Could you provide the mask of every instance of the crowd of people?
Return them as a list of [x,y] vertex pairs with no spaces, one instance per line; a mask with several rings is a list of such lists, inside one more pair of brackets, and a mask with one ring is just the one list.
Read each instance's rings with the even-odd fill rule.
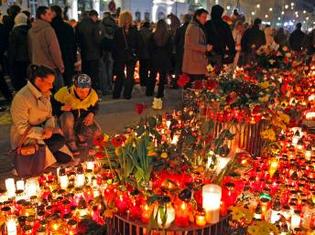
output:
[[[165,84],[177,88],[177,80],[183,73],[190,77],[190,82],[207,78],[209,72],[208,65],[211,64],[219,74],[224,64],[228,64],[232,71],[239,65],[243,65],[255,61],[256,51],[262,46],[273,48],[277,45],[287,46],[296,51],[315,52],[315,30],[308,35],[301,30],[302,26],[299,22],[295,30],[290,35],[281,28],[276,30],[267,25],[263,27],[261,19],[256,19],[251,26],[246,23],[244,17],[240,16],[236,10],[231,18],[223,17],[224,8],[219,5],[213,6],[210,15],[206,9],[197,9],[193,15],[185,14],[181,25],[176,15],[171,14],[167,19],[161,19],[155,24],[148,22],[134,22],[130,11],[123,11],[118,16],[106,12],[101,20],[96,10],[92,10],[83,14],[80,21],[65,21],[60,6],[39,6],[36,12],[36,19],[32,19],[29,13],[14,5],[8,9],[8,15],[2,15],[0,19],[0,59],[1,63],[0,78],[1,92],[10,103],[13,99],[11,110],[13,122],[11,137],[12,148],[16,148],[20,140],[26,133],[29,138],[47,145],[47,167],[56,161],[63,162],[71,161],[73,155],[78,153],[78,144],[86,144],[87,138],[93,136],[100,129],[94,119],[98,107],[99,97],[111,94],[114,99],[131,99],[135,82],[135,70],[139,64],[139,84],[146,89],[145,96],[154,96],[153,107],[161,110]],[[14,92],[12,93],[4,78],[4,74],[9,75]],[[57,117],[56,121],[52,118]]]
[[2,92],[8,101],[12,100],[12,94],[3,78],[4,73],[10,75],[11,83],[16,93],[27,83],[27,67],[31,64],[45,65],[55,70],[57,76],[54,86],[55,92],[64,85],[70,86],[73,76],[78,72],[82,72],[92,77],[92,85],[99,95],[112,95],[114,99],[124,98],[129,100],[132,95],[136,66],[139,61],[139,73],[140,85],[146,88],[146,96],[153,96],[155,86],[158,80],[158,91],[155,98],[164,98],[164,85],[169,83],[176,88],[176,79],[183,71],[195,79],[202,77],[207,73],[206,68],[209,62],[220,68],[224,64],[230,63],[234,65],[245,64],[254,59],[255,51],[261,46],[287,45],[292,49],[297,51],[306,49],[314,53],[315,30],[308,35],[301,30],[302,26],[299,22],[294,32],[290,35],[281,28],[276,30],[267,25],[263,28],[261,19],[256,19],[251,27],[239,13],[235,10],[229,22],[223,14],[225,9],[218,5],[213,6],[210,19],[208,21],[208,12],[204,9],[198,9],[193,16],[189,14],[183,16],[182,26],[177,17],[172,14],[166,20],[162,19],[155,24],[148,22],[134,22],[131,13],[127,11],[114,15],[108,12],[104,13],[103,19],[100,19],[98,13],[94,10],[83,13],[79,22],[73,20],[65,21],[62,9],[58,6],[47,7],[43,6],[38,7],[35,19],[31,19],[30,13],[26,11],[22,12],[19,6],[13,5],[8,10],[8,15],[2,15],[0,22],[0,46],[1,72],[0,77]]

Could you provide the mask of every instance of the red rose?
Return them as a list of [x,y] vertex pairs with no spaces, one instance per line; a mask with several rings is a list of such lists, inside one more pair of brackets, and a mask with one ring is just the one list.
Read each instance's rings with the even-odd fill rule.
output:
[[135,107],[136,112],[140,115],[142,114],[145,108],[145,105],[143,104],[136,104]]
[[111,141],[112,145],[116,148],[120,147],[125,143],[126,139],[127,138],[123,135],[117,135],[119,136],[115,136]]
[[219,83],[215,80],[208,80],[206,86],[206,88],[210,91],[211,91],[217,88],[218,84]]
[[183,88],[189,83],[190,79],[188,76],[189,75],[183,74],[181,76],[180,74],[179,80],[178,78],[177,85],[182,88]]
[[100,135],[96,136],[93,140],[93,145],[101,147],[103,145],[103,141],[104,139],[103,135]]

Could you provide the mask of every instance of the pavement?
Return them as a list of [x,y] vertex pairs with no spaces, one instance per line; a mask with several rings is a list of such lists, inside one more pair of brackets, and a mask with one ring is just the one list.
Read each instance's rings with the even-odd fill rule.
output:
[[[163,101],[164,105],[163,110],[160,111],[152,110],[151,105],[153,97],[145,97],[145,89],[136,84],[133,94],[132,99],[128,100],[123,99],[113,100],[110,96],[102,98],[99,111],[96,117],[97,121],[105,133],[111,135],[122,132],[127,127],[138,123],[141,117],[155,115],[164,112],[170,112],[174,109],[181,107],[181,90],[166,89],[165,93],[165,97]],[[12,167],[12,161],[8,154],[10,147],[10,116],[9,111],[0,113],[0,189],[3,184],[3,180],[8,177],[13,175],[11,173]],[[136,114],[135,106],[140,103],[144,104],[146,108],[140,116],[137,112]]]

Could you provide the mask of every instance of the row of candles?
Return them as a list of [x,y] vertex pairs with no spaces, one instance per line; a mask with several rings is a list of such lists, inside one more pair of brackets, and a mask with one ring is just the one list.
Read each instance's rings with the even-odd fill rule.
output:
[[263,158],[259,157],[252,161],[252,169],[242,176],[244,182],[247,182],[241,197],[248,199],[240,202],[245,205],[255,212],[254,218],[258,220],[264,219],[278,226],[282,234],[297,233],[302,230],[309,231],[314,231],[315,227],[315,159],[314,150],[311,146],[312,137],[303,132],[301,128],[292,128],[284,137],[280,144],[282,147],[281,152],[275,157],[267,157]]
[[[128,215],[132,219],[137,219],[146,224],[150,221],[151,217],[161,212],[156,204],[149,205],[143,195],[135,196],[131,195],[130,191],[119,191],[119,185],[110,182],[112,175],[107,171],[104,173],[93,160],[85,162],[84,166],[65,168],[58,168],[56,176],[51,173],[43,175],[37,178],[32,178],[25,181],[22,178],[15,181],[12,177],[5,180],[6,191],[0,194],[0,206],[2,218],[5,218],[5,233],[10,235],[23,234],[74,234],[81,219],[88,217],[101,224],[105,222],[105,209],[110,209],[110,203],[114,200],[115,208],[115,212]],[[165,222],[160,219],[156,221],[159,227],[166,228],[170,226],[174,223],[178,226],[187,226],[195,224],[200,227],[219,222],[220,216],[220,209],[222,190],[220,186],[211,184],[203,185],[202,192],[202,207],[192,215],[191,211],[192,205],[190,202],[181,200],[171,201],[165,206],[167,213],[167,221]],[[160,218],[159,214],[156,218]]]

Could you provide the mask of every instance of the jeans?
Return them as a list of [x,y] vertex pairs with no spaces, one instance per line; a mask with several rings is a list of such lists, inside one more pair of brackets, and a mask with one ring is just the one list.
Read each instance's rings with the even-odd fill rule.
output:
[[98,90],[100,89],[99,74],[99,59],[95,60],[83,60],[82,58],[82,72],[86,74],[91,77],[92,81],[92,85],[93,89]]
[[156,82],[157,73],[159,73],[159,77],[158,92],[156,97],[159,98],[165,97],[164,96],[164,87],[167,82],[167,73],[165,72],[160,71],[156,70],[152,70],[150,76],[149,81],[148,79],[147,86],[146,95],[149,96],[153,96],[155,86]]
[[98,126],[95,123],[90,126],[87,126],[83,124],[83,122],[84,118],[75,118],[72,112],[64,112],[60,117],[59,119],[61,128],[64,134],[67,143],[69,143],[77,140],[78,138],[80,141],[87,140],[88,140],[93,137],[95,132],[99,130]]
[[112,91],[112,87],[113,71],[113,61],[112,57],[110,53],[105,53],[105,54],[100,60],[100,71],[99,75],[100,81],[100,89],[103,95],[106,95]]
[[12,94],[5,80],[4,76],[3,71],[2,56],[0,54],[0,91],[5,98],[8,102],[11,102],[13,98]]
[[146,86],[146,84],[149,78],[150,66],[150,60],[148,59],[141,59],[139,62],[139,69],[140,81],[140,85],[142,86]]
[[29,65],[29,63],[28,62],[20,61],[15,61],[13,67],[12,65],[11,72],[12,84],[15,90],[18,91],[27,84],[27,69]]
[[[127,62],[116,61],[114,65],[114,70],[116,75],[116,79],[114,85],[113,98],[116,99],[120,98],[122,90],[124,87],[123,97],[126,99],[130,99],[131,97],[134,84],[134,73],[136,61]],[[126,69],[126,76],[125,73],[125,67]]]

